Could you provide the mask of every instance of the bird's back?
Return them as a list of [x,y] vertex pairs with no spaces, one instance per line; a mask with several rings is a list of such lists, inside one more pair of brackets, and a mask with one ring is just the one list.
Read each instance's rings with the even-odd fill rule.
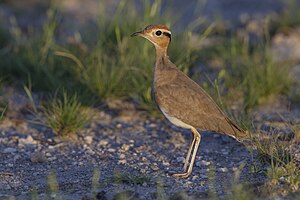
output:
[[156,66],[154,82],[154,92],[155,100],[160,109],[164,111],[164,115],[167,115],[177,119],[193,127],[203,130],[213,131],[226,134],[234,137],[238,139],[242,139],[246,137],[246,133],[227,117],[213,100],[200,86],[178,69],[169,60],[168,62],[155,63],[162,66]]

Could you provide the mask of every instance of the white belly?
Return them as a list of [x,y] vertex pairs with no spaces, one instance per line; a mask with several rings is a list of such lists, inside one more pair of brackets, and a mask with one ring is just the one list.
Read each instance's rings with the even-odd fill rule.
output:
[[160,109],[163,113],[166,118],[172,123],[177,126],[183,128],[190,129],[194,128],[192,126],[187,124],[183,122],[177,118],[171,116],[167,114],[167,113],[164,109],[160,108]]

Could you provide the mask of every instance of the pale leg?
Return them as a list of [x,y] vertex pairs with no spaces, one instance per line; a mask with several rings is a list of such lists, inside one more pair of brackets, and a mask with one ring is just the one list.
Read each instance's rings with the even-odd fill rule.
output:
[[188,171],[187,170],[187,169],[189,162],[191,153],[196,139],[195,138],[194,133],[193,135],[193,139],[190,145],[188,153],[185,160],[184,168],[184,172]]
[[189,166],[188,171],[180,174],[175,174],[172,176],[176,177],[180,177],[185,178],[189,177],[192,171],[193,167],[193,166],[197,152],[201,139],[201,136],[195,128],[192,128],[192,130],[194,137],[195,143],[196,141],[194,148],[193,147],[193,152],[190,165]]

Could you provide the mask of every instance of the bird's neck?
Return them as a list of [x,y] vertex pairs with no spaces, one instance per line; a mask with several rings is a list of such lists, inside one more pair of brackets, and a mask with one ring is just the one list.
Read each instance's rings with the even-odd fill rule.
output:
[[166,65],[169,61],[170,63],[169,58],[167,54],[167,48],[163,48],[159,47],[156,46],[156,68],[160,66],[162,66],[160,67],[166,66]]

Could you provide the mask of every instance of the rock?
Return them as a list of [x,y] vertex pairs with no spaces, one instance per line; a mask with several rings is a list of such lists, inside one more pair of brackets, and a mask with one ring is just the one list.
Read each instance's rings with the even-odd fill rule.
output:
[[91,136],[85,136],[84,139],[87,144],[91,144],[93,140],[93,137]]
[[228,169],[225,167],[221,168],[217,168],[219,169],[217,171],[226,173],[227,171],[228,173]]
[[121,148],[123,151],[128,151],[130,148],[130,146],[126,144],[123,144]]
[[185,158],[183,157],[178,157],[176,158],[177,162],[181,163],[185,163]]
[[9,147],[8,147],[4,149],[3,152],[4,153],[14,153],[18,150],[17,149]]
[[30,156],[30,158],[31,162],[36,163],[42,163],[47,162],[47,159],[45,153],[37,151],[37,152],[32,153]]
[[37,144],[37,141],[34,140],[30,134],[29,136],[28,136],[25,138],[19,138],[18,142],[18,146],[23,147],[26,145]]
[[151,169],[155,171],[159,170],[159,167],[156,165],[151,165]]
[[196,162],[196,166],[198,167],[203,166],[208,166],[212,163],[211,162],[203,160]]
[[274,36],[272,40],[272,52],[273,58],[277,61],[287,61],[285,60],[294,61],[300,61],[300,27],[297,27],[299,28],[293,30],[288,33],[279,33]]
[[124,159],[120,160],[119,159],[118,164],[119,164],[123,165],[127,163],[128,162]]
[[109,142],[106,140],[100,140],[99,144],[97,145],[102,146],[106,146]]
[[113,152],[117,151],[115,149],[111,148],[109,148],[108,151],[109,152],[113,153]]
[[170,163],[168,162],[163,161],[162,165],[163,163],[163,166],[170,166]]
[[120,154],[119,158],[121,159],[125,159],[126,155],[124,154]]

